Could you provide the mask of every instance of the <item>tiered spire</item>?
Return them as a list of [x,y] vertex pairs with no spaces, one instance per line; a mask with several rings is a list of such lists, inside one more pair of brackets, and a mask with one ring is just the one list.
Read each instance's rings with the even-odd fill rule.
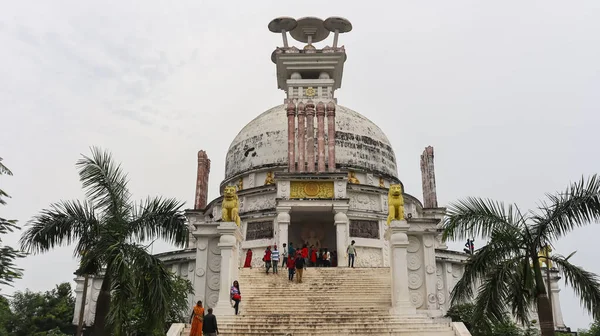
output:
[[[335,114],[337,101],[334,97],[334,91],[340,88],[346,54],[343,46],[338,47],[338,34],[352,31],[352,25],[348,20],[338,17],[330,17],[324,21],[314,17],[306,17],[297,20],[289,17],[280,17],[271,21],[268,26],[271,32],[283,34],[283,47],[277,47],[271,57],[277,68],[278,87],[286,92],[287,96],[285,100],[288,119],[288,171],[293,172],[314,172],[316,167],[318,172],[335,172]],[[318,50],[313,44],[322,41],[328,37],[330,32],[334,33],[333,47],[327,46]],[[293,39],[306,44],[302,49],[289,45],[287,37],[288,31]],[[317,120],[317,153],[314,147],[315,140],[314,119],[316,114]],[[327,145],[325,141],[325,127],[327,131]]]

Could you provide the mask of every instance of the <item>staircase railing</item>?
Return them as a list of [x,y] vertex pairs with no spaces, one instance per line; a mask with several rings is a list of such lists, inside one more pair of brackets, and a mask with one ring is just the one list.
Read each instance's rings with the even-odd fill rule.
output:
[[182,336],[183,333],[186,325],[183,323],[173,323],[167,332],[166,336]]

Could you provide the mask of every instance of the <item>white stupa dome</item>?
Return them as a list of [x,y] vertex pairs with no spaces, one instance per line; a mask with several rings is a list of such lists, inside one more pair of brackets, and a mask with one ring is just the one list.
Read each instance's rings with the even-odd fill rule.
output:
[[[226,158],[225,179],[226,181],[237,176],[257,169],[283,167],[287,167],[288,156],[287,119],[285,105],[279,105],[266,111],[247,124],[234,139],[229,148]],[[336,133],[336,168],[341,169],[354,169],[392,178],[397,180],[396,158],[389,140],[380,128],[364,116],[346,107],[336,105],[335,129]],[[317,126],[315,120],[315,133]]]

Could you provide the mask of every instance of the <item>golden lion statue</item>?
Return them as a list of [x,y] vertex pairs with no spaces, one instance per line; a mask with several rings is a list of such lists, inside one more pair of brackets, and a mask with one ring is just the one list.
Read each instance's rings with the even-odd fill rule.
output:
[[235,222],[240,227],[239,206],[237,192],[235,186],[226,186],[224,190],[224,198],[222,204],[222,221],[227,222]]
[[404,220],[404,203],[402,186],[399,184],[392,184],[389,189],[388,196],[388,208],[389,212],[388,213],[387,224],[389,225],[391,221],[396,220]]

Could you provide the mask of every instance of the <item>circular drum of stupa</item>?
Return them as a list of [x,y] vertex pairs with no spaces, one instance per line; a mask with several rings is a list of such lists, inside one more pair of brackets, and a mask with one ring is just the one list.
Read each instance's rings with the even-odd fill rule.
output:
[[[336,167],[370,172],[397,180],[396,158],[389,140],[380,128],[367,118],[351,109],[337,105],[335,120],[335,149]],[[288,153],[287,117],[284,105],[279,105],[264,112],[246,125],[235,138],[229,148],[226,158],[225,182],[237,176],[258,169],[268,168],[287,167]],[[317,151],[317,141],[315,141],[315,154]],[[317,131],[315,126],[315,140]]]

